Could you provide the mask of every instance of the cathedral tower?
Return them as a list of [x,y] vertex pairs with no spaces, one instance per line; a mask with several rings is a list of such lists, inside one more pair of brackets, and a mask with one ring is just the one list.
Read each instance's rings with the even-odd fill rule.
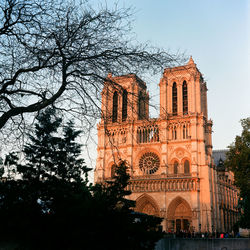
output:
[[102,93],[102,118],[98,126],[98,154],[95,172],[95,182],[100,182],[113,178],[115,165],[121,160],[126,160],[128,165],[131,177],[129,188],[132,192],[129,198],[136,201],[136,211],[164,217],[163,226],[164,230],[177,232],[181,230],[206,231],[219,230],[220,226],[218,222],[217,177],[212,161],[212,142],[211,138],[212,128],[212,121],[208,120],[207,107],[207,87],[202,75],[191,57],[186,65],[165,69],[159,84],[160,88],[160,113],[159,118],[149,119],[149,96],[145,83],[134,74],[113,77],[110,73],[106,79]]

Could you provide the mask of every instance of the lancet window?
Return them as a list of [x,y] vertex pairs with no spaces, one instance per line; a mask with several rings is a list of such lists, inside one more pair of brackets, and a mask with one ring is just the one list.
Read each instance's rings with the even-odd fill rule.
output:
[[184,172],[185,174],[189,174],[190,172],[190,164],[188,160],[185,160],[184,165]]
[[137,130],[137,142],[139,143],[143,143],[158,142],[159,140],[159,129],[157,125],[149,125],[151,126],[146,126],[138,127]]
[[172,139],[175,140],[177,139],[177,128],[174,126],[172,129]]
[[128,94],[126,90],[123,91],[122,100],[122,121],[126,121],[127,117],[127,94]]
[[188,125],[183,125],[183,139],[188,139],[189,138],[188,135]]
[[117,165],[115,164],[114,163],[111,167],[111,178],[113,178],[115,176],[116,172]]
[[115,130],[111,129],[113,130],[106,130],[105,133],[108,138],[109,142],[114,145],[115,143],[115,145],[120,144],[125,144],[127,140],[127,130],[125,129],[113,129]]
[[173,115],[177,115],[177,89],[176,82],[173,83],[172,92],[172,113]]
[[174,164],[174,174],[177,174],[178,172],[178,165],[179,165],[177,161],[175,161]]
[[182,90],[183,94],[182,92],[183,96],[183,114],[187,114],[188,112],[188,97],[187,84],[185,80],[183,83]]
[[116,90],[113,95],[113,105],[112,118],[112,122],[117,122],[118,112],[118,94]]

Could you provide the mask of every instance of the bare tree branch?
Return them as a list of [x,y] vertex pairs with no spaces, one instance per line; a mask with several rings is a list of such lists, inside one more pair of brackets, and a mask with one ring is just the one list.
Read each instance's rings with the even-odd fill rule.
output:
[[132,73],[138,74],[159,72],[163,68],[175,64],[181,58],[177,55],[172,55],[161,50],[145,44],[140,44],[134,39],[130,24],[133,13],[130,8],[118,8],[117,6],[112,9],[105,7],[94,9],[86,1],[81,4],[76,4],[72,1],[28,0],[7,0],[0,2],[0,127],[2,134],[7,125],[12,127],[17,123],[19,129],[27,126],[28,122],[25,118],[25,114],[38,112],[47,106],[52,105],[73,115],[77,113],[84,114],[80,117],[83,121],[86,115],[100,117],[100,93],[107,74],[111,72],[115,75],[122,75]]

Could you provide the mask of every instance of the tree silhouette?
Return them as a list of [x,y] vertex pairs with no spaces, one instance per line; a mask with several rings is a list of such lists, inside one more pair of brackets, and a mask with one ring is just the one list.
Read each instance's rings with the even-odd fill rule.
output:
[[113,180],[107,183],[93,185],[87,184],[87,174],[89,170],[80,156],[82,147],[75,141],[81,132],[74,129],[73,123],[69,122],[62,128],[62,119],[57,117],[57,112],[50,108],[41,112],[37,119],[34,131],[29,136],[29,141],[24,148],[24,157],[20,164],[14,152],[10,154],[5,162],[15,167],[20,179],[11,176],[7,180],[2,178],[0,185],[0,217],[1,223],[6,226],[0,228],[1,240],[17,244],[20,248],[29,249],[136,249],[152,249],[156,241],[161,238],[162,234],[158,227],[162,219],[133,212],[134,202],[127,199],[131,192],[126,190],[129,180],[126,163],[122,161],[116,168],[116,173]]
[[6,132],[10,135],[17,132],[17,128],[22,131],[29,123],[29,116],[50,105],[70,113],[76,117],[83,119],[97,118],[99,114],[100,94],[104,80],[110,71],[115,75],[121,75],[133,72],[133,73],[152,72],[176,62],[177,56],[169,54],[146,44],[138,44],[131,31],[131,21],[133,17],[132,8],[119,8],[115,5],[112,9],[104,6],[95,9],[86,1],[75,1],[25,0],[7,0],[0,3],[0,130],[8,123]]
[[240,197],[239,204],[243,211],[240,220],[240,226],[246,228],[250,228],[250,118],[242,119],[241,122],[243,130],[242,131],[241,136],[236,136],[235,140],[233,144],[229,146],[229,151],[227,152],[227,156],[225,164],[229,169],[233,171],[236,185],[240,190]]

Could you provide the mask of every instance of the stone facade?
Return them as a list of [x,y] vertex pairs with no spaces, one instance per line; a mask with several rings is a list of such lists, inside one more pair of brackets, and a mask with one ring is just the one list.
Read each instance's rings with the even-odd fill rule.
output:
[[[219,231],[230,230],[236,218],[228,219],[220,212],[227,206],[234,210],[238,192],[233,185],[233,180],[225,184],[224,178],[213,162],[212,151],[212,121],[207,118],[207,87],[202,75],[191,57],[187,65],[165,69],[159,84],[160,88],[160,114],[158,119],[149,119],[149,95],[146,84],[134,74],[115,77],[109,74],[104,84],[102,95],[102,118],[98,126],[98,154],[95,172],[95,182],[101,182],[112,178],[114,174],[114,167],[121,159],[125,159],[129,167],[131,178],[128,188],[133,192],[129,198],[136,201],[136,211],[163,217],[163,228],[167,231],[192,230],[197,231]],[[235,191],[230,193],[225,200],[222,196],[222,189],[226,192],[228,188]]]

